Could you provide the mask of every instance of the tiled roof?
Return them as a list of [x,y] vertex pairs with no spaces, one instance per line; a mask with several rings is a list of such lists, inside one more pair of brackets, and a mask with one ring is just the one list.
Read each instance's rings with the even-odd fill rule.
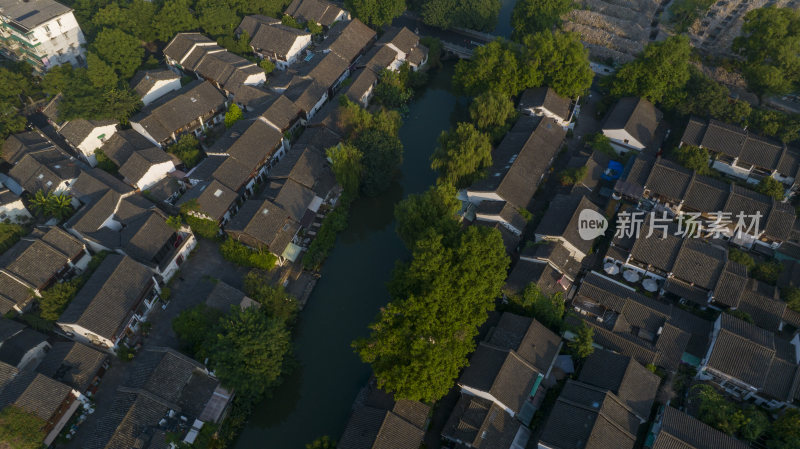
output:
[[718,448],[735,449],[748,449],[749,445],[723,433],[692,417],[670,406],[666,406],[664,412],[661,423],[661,428],[652,447],[654,449],[714,449]]
[[271,17],[258,14],[244,16],[242,21],[235,31],[237,36],[243,32],[247,32],[250,37],[254,36],[259,26],[265,25],[281,24],[281,20]]
[[169,406],[151,396],[127,392],[117,392],[109,411],[99,418],[95,431],[89,436],[84,444],[84,449],[128,448],[135,447],[145,447],[154,431],[158,426],[158,422],[165,417],[170,408]]
[[49,421],[54,418],[62,403],[72,395],[72,391],[69,386],[33,371],[21,371],[11,379],[0,392],[0,409],[13,405],[27,412],[35,414],[44,421]]
[[312,20],[324,26],[331,26],[342,11],[340,8],[333,4],[323,0],[293,0],[284,13],[299,20],[304,21]]
[[659,157],[655,162],[646,183],[646,188],[653,193],[663,196],[673,200],[680,201],[685,195],[692,181],[693,175],[692,171],[673,162]]
[[158,142],[162,142],[170,138],[173,133],[213,110],[222,110],[226,101],[225,96],[210,83],[206,81],[197,80],[176,91],[171,92],[148,105],[138,114],[131,119],[131,123],[138,123]]
[[40,373],[71,386],[81,392],[87,391],[92,382],[94,377],[105,362],[108,356],[86,345],[76,342],[58,342],[53,344],[50,350],[36,369]]
[[631,358],[605,350],[595,350],[585,361],[578,378],[579,381],[601,388],[609,390],[618,396],[620,401],[626,405],[644,420],[648,420],[660,382],[659,377]]
[[26,327],[11,337],[4,339],[0,344],[0,361],[22,368],[20,364],[25,356],[31,351],[35,349],[47,341],[47,336],[30,328]]
[[708,366],[751,385],[757,388],[762,388],[765,383],[768,369],[775,355],[775,343],[773,334],[754,325],[745,322],[728,314],[722,313],[720,317],[720,330],[708,360]]
[[32,236],[21,240],[0,256],[0,268],[27,284],[30,288],[40,289],[46,286],[71,262],[78,262],[74,259],[85,248],[77,239],[58,228],[52,226],[46,233],[39,231]]
[[140,71],[136,73],[130,82],[131,87],[135,90],[140,97],[147,95],[155,86],[160,81],[172,81],[179,80],[180,76],[171,70],[165,68],[163,69],[150,70],[144,71]]
[[603,210],[582,194],[572,194],[568,195],[558,194],[551,201],[536,230],[536,234],[549,237],[560,237],[585,254],[589,253],[593,244],[593,240],[584,240],[579,233],[579,224],[580,214],[585,210],[590,210],[602,215]]
[[250,44],[257,52],[272,55],[285,60],[289,52],[292,48],[297,40],[302,37],[310,37],[310,33],[304,30],[300,30],[278,23],[276,24],[262,25],[258,27],[254,34],[251,34]]
[[469,447],[484,449],[502,449],[509,448],[514,440],[521,425],[519,421],[513,418],[496,404],[485,399],[465,394],[462,394],[443,429],[442,436],[450,440],[461,441],[470,445]]
[[330,29],[322,46],[344,59],[348,64],[353,62],[357,57],[370,43],[376,36],[376,32],[363,23],[359,20],[355,18],[348,22],[338,22]]
[[510,132],[506,134],[502,142],[493,152],[493,165],[487,171],[487,176],[470,187],[467,191],[480,192],[495,192],[502,198],[517,207],[526,208],[537,191],[539,181],[549,169],[551,160],[555,157],[566,134],[565,130],[549,118],[521,116]]
[[528,89],[524,91],[520,98],[519,104],[519,108],[524,109],[541,107],[546,109],[552,113],[563,119],[567,119],[570,112],[571,100],[557,94],[551,87],[543,87]]
[[418,36],[406,27],[399,27],[389,26],[384,32],[384,33],[378,41],[378,44],[386,44],[391,43],[401,51],[407,54],[419,46],[419,36]]
[[627,97],[619,100],[607,117],[603,126],[604,130],[609,130],[624,129],[639,142],[647,147],[652,141],[657,127],[662,117],[662,113],[653,104],[646,100],[639,98]]
[[120,328],[144,294],[152,288],[152,272],[146,267],[125,256],[110,253],[87,281],[59,318],[58,323],[77,324],[98,335],[112,340],[117,336]]
[[95,128],[114,125],[118,123],[113,120],[98,120],[74,119],[66,123],[58,132],[71,143],[76,146],[81,144],[91,133]]
[[52,148],[31,153],[27,153],[8,171],[8,176],[16,182],[26,191],[30,193],[35,193],[40,190],[47,192],[54,191],[63,182],[77,178],[82,169],[75,159],[59,149],[52,147]]
[[285,96],[281,95],[276,98],[266,109],[260,116],[283,132],[289,129],[296,121],[299,118],[301,111],[299,107]]
[[42,25],[56,18],[72,11],[71,8],[53,0],[31,0],[27,1],[3,0],[0,3],[0,8],[4,17],[7,17],[15,23],[20,25],[28,30],[32,30],[38,26]]
[[544,241],[528,247],[522,251],[522,256],[527,257],[532,257],[541,260],[547,261],[563,273],[575,279],[578,275],[581,269],[581,264],[573,258],[561,242]]
[[261,201],[252,199],[246,201],[237,213],[226,227],[226,231],[235,235],[239,233],[245,234],[259,241],[268,249],[277,255],[281,255],[300,227],[299,222],[293,219],[290,214],[277,205],[268,200]]
[[357,103],[362,101],[362,98],[366,95],[368,91],[376,85],[378,79],[375,73],[370,70],[362,68],[354,71],[352,76],[353,81],[344,91],[344,95],[352,101]]
[[[158,148],[153,147],[146,149],[132,152],[129,158],[119,167],[119,173],[126,179],[133,183],[137,183],[147,174],[150,169],[159,164],[168,163],[173,161],[169,154]],[[174,168],[174,163],[169,166]],[[167,172],[165,168],[164,175]]]
[[201,212],[218,221],[222,219],[225,214],[231,207],[238,197],[238,194],[215,179],[209,182],[202,182],[194,186],[181,197],[178,203],[179,206],[193,199],[196,199]]
[[546,374],[558,354],[561,341],[561,337],[551,331],[535,319],[514,314],[509,312],[505,312],[487,340],[490,345],[507,350],[513,350],[520,357],[542,374]]
[[636,440],[639,424],[639,420],[630,409],[623,405],[615,395],[609,391],[572,380],[568,380],[549,417],[540,438],[540,442],[550,447],[577,448],[599,448],[632,449]]
[[218,281],[206,299],[205,304],[224,313],[228,313],[232,306],[237,306],[242,308],[246,308],[260,305],[248,297],[241,291],[222,281]]
[[0,342],[2,342],[16,334],[27,327],[23,324],[18,322],[7,318],[0,317]]
[[2,158],[6,161],[12,164],[16,164],[25,154],[34,153],[54,147],[53,143],[38,133],[31,131],[22,133],[14,134],[7,137],[2,146]]
[[564,293],[567,288],[571,283],[561,273],[545,262],[541,261],[532,261],[520,259],[517,263],[512,271],[507,278],[503,290],[506,294],[513,295],[522,294],[527,287],[532,283],[536,284],[541,292],[548,295],[552,295],[559,292]]
[[741,293],[744,289],[748,279],[747,268],[743,265],[731,260],[728,260],[713,291],[713,300],[731,307],[738,307]]
[[716,284],[727,260],[727,254],[725,249],[709,243],[701,239],[685,238],[671,270],[675,277],[706,289],[712,289]]
[[459,379],[458,384],[491,394],[495,398],[516,413],[520,412],[525,402],[530,395],[533,386],[540,374],[545,374],[538,371],[513,351],[501,349],[481,342],[470,358],[470,364],[464,371]]

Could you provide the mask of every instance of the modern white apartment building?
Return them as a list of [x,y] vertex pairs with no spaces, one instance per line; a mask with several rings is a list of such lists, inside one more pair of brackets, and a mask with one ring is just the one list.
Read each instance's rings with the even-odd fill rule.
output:
[[68,63],[75,65],[83,65],[85,61],[85,38],[81,29],[70,8],[52,0],[0,0],[0,53],[9,58],[29,62],[38,72],[44,72],[57,65]]

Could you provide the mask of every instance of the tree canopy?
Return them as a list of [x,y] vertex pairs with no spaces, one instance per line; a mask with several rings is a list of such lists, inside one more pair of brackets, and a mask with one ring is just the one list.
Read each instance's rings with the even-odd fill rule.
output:
[[710,173],[711,169],[709,165],[710,157],[708,150],[707,149],[691,145],[683,145],[674,149],[673,150],[672,155],[681,166],[697,171],[698,174],[706,175]]
[[678,35],[669,38],[662,42],[656,42],[648,44],[642,53],[633,61],[625,65],[618,71],[611,84],[611,94],[616,97],[629,96],[636,96],[644,98],[654,103],[666,102],[676,105],[683,97],[683,89],[690,77],[689,60],[691,49],[688,37],[684,35]]
[[485,321],[504,282],[509,261],[499,231],[482,227],[471,227],[448,240],[437,234],[430,234],[416,242],[412,261],[397,268],[390,284],[391,302],[380,313],[377,321],[370,326],[372,331],[370,337],[354,342],[354,347],[364,361],[371,364],[381,388],[394,393],[395,397],[432,402],[442,397],[449,391],[461,368],[467,365],[467,356],[473,349],[478,327]]
[[474,99],[470,105],[469,110],[471,120],[480,131],[487,133],[492,136],[493,140],[498,140],[504,136],[510,127],[510,123],[516,118],[517,114],[513,101],[508,97],[493,91],[489,91],[481,94]]
[[456,189],[450,184],[441,184],[429,188],[426,192],[419,194],[412,194],[395,206],[395,216],[397,223],[397,233],[409,249],[413,249],[416,242],[430,232],[449,237],[459,230],[459,225],[456,219],[456,214],[459,210],[461,205],[456,196]]
[[216,375],[224,385],[246,396],[258,398],[263,396],[266,391],[277,384],[286,362],[289,358],[292,350],[290,333],[280,318],[270,317],[258,308],[252,307],[243,310],[233,306],[231,312],[221,319],[215,338],[208,348],[208,354]]
[[562,15],[572,10],[575,6],[572,0],[519,0],[514,7],[512,14],[511,21],[514,39],[520,41],[525,35],[543,31],[548,31],[560,25]]
[[351,196],[357,195],[360,186],[364,168],[362,162],[363,154],[359,149],[352,145],[344,143],[330,148],[325,152],[331,161],[331,166],[337,181],[347,194]]
[[453,77],[453,86],[461,94],[472,96],[476,96],[489,91],[494,91],[506,97],[514,96],[526,87],[536,86],[542,83],[540,79],[526,79],[523,70],[514,49],[508,41],[498,39],[475,49],[472,58],[468,60],[461,60],[457,63]]
[[136,70],[142,63],[144,56],[144,49],[138,39],[119,29],[114,29],[104,28],[97,36],[92,46],[97,55],[104,61],[122,78],[126,80],[133,76]]
[[744,73],[749,89],[760,95],[786,93],[800,88],[800,27],[800,11],[789,8],[766,7],[754,9],[746,13],[742,27],[742,34],[733,41],[733,49],[746,58]]
[[501,6],[501,0],[426,0],[421,8],[421,15],[424,23],[430,25],[445,29],[456,27],[467,28],[480,31],[492,31],[496,25]]
[[442,179],[458,187],[462,187],[470,184],[481,176],[481,171],[492,164],[492,158],[491,154],[492,146],[489,136],[479,131],[470,123],[457,123],[456,129],[442,132],[438,140],[439,144],[432,156],[431,168],[439,171]]
[[756,187],[756,191],[763,194],[771,197],[779,201],[783,200],[785,191],[785,188],[783,184],[774,178],[770,176],[766,176],[760,180],[758,185]]
[[406,9],[406,4],[405,0],[345,0],[345,7],[362,21],[370,25],[379,27],[390,23],[396,17],[400,16]]
[[[589,62],[588,52],[581,42],[578,34],[574,33],[545,31],[524,37],[523,62],[529,67],[537,67],[541,73],[542,83],[554,89],[558,94],[566,97],[573,98],[583,95],[591,86],[594,75]],[[529,79],[539,79],[532,75]]]
[[525,315],[531,316],[549,328],[560,333],[565,307],[564,299],[562,294],[548,295],[542,292],[535,283],[531,283],[525,289],[521,295],[513,296],[510,301],[518,311]]

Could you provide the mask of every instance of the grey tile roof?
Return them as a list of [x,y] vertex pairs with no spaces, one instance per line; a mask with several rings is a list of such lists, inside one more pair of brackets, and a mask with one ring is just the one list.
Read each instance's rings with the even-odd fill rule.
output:
[[324,96],[330,86],[326,86],[312,79],[303,77],[295,76],[292,80],[284,93],[287,98],[295,103],[301,111],[308,115],[314,107]]
[[314,199],[315,193],[310,189],[302,185],[291,179],[287,179],[282,185],[272,201],[287,212],[292,219],[303,224],[303,219],[308,210],[308,207]]
[[582,382],[611,391],[643,420],[648,420],[660,382],[660,378],[630,357],[604,350],[595,350],[585,361],[578,378]]
[[325,48],[336,54],[349,63],[352,63],[376,37],[376,32],[359,20],[355,18],[348,22],[339,22],[332,27],[322,45]]
[[152,272],[146,267],[125,256],[109,254],[84,285],[62,314],[57,322],[67,324],[77,324],[98,335],[112,340],[116,337],[135,307],[145,294],[153,288]]
[[720,330],[708,360],[708,366],[751,385],[757,388],[761,388],[765,385],[768,369],[775,355],[775,338],[773,334],[754,325],[745,322],[728,314],[722,313],[719,318],[720,322]]
[[644,99],[630,97],[626,97],[619,100],[616,105],[612,108],[603,125],[603,129],[613,130],[620,129],[624,129],[639,142],[646,146],[651,144],[657,127],[663,115],[653,104]]
[[301,30],[278,23],[276,24],[263,24],[258,27],[254,34],[251,34],[250,45],[259,53],[265,54],[285,60],[289,52],[292,48],[297,40],[302,37],[310,37],[310,33],[304,30]]
[[349,62],[334,52],[331,52],[320,58],[313,59],[311,63],[310,70],[303,75],[314,80],[320,84],[329,87],[333,86],[338,79],[349,69]]
[[266,109],[260,116],[278,128],[282,132],[287,131],[299,119],[301,111],[299,107],[285,96],[282,95],[277,97]]
[[399,27],[389,26],[384,32],[384,33],[378,41],[378,44],[386,44],[390,43],[405,53],[408,54],[419,45],[419,37],[409,29],[406,27]]
[[173,159],[167,153],[160,149],[154,147],[133,152],[123,164],[119,167],[119,173],[132,183],[138,183],[150,169],[159,164],[171,162]]
[[714,301],[724,304],[731,307],[738,307],[741,293],[744,289],[747,282],[747,268],[737,262],[728,260],[713,291],[714,297]]
[[54,147],[53,143],[41,135],[32,131],[22,133],[14,134],[7,137],[2,147],[2,158],[12,164],[17,163],[26,154],[48,149]]
[[514,351],[501,349],[482,342],[470,358],[470,364],[463,372],[458,381],[459,385],[468,387],[491,394],[495,398],[516,413],[520,412],[525,402],[530,395],[538,376],[546,374],[538,371]]
[[39,373],[64,383],[81,392],[85,392],[90,386],[94,378],[107,359],[108,355],[78,342],[58,342],[53,344],[50,350],[36,369]]
[[611,392],[572,380],[568,380],[552,411],[541,435],[540,442],[552,447],[577,448],[600,448],[633,449],[639,425],[639,421],[629,408],[625,407]]
[[251,171],[255,171],[270,159],[281,146],[283,137],[282,133],[261,120],[256,119],[252,121],[248,121],[246,129],[227,149],[229,155]]
[[353,80],[351,84],[345,88],[344,95],[353,102],[360,103],[369,90],[375,86],[378,80],[377,76],[373,71],[363,68],[353,71],[352,78]]
[[[535,232],[538,235],[562,238],[585,254],[588,254],[593,244],[593,240],[584,240],[579,234],[579,218],[582,210],[591,210],[603,216],[603,210],[582,194],[574,194],[568,195],[558,194],[551,201]],[[565,220],[566,216],[570,219]]]
[[522,423],[515,419],[494,403],[483,398],[462,394],[443,429],[442,436],[455,441],[460,441],[474,448],[489,449],[504,449],[510,447]]
[[127,448],[138,447],[146,447],[159,423],[171,408],[151,396],[127,392],[117,392],[108,413],[99,418],[96,429],[87,439],[84,445],[85,449]]
[[531,283],[536,284],[540,291],[548,295],[552,295],[558,293],[565,293],[571,284],[569,280],[563,277],[563,274],[545,262],[541,261],[532,261],[520,259],[515,266],[507,278],[503,290],[507,295],[521,295]]
[[719,211],[723,209],[730,190],[730,184],[723,181],[712,178],[701,176],[695,176],[691,181],[683,198],[685,208],[700,212]]
[[238,198],[238,194],[218,181],[213,180],[209,182],[202,182],[196,185],[186,192],[179,200],[178,205],[179,206],[193,199],[196,199],[201,212],[218,221],[222,220],[225,214],[233,205]]
[[113,120],[94,120],[80,119],[69,120],[59,131],[60,134],[72,144],[76,146],[80,145],[92,132],[95,128],[118,124]]
[[343,10],[332,3],[322,0],[293,0],[287,8],[285,12],[286,14],[302,21],[312,20],[315,22],[328,27],[332,25],[337,17]]
[[71,262],[76,262],[75,258],[85,249],[84,245],[61,229],[52,226],[46,233],[40,232],[30,237],[24,238],[0,256],[0,269],[22,281],[32,288],[39,289],[46,287]]
[[362,59],[363,63],[359,61],[359,66],[363,65],[364,68],[369,70],[375,75],[380,75],[381,71],[388,68],[394,61],[398,57],[398,53],[390,47],[383,45],[377,45],[379,46],[374,46],[366,53]]
[[134,151],[155,147],[152,143],[143,136],[134,130],[130,129],[128,130],[121,130],[109,138],[100,149],[116,164],[121,167]]
[[522,116],[493,152],[493,166],[487,170],[487,177],[473,184],[467,191],[480,192],[495,192],[502,198],[517,207],[527,208],[537,189],[539,180],[549,169],[551,160],[555,157],[566,134],[565,130],[549,118]]
[[660,428],[652,447],[654,449],[714,449],[718,448],[735,449],[747,449],[749,445],[723,433],[692,417],[670,406],[665,406]]
[[62,15],[69,13],[72,9],[69,7],[53,0],[31,0],[27,1],[9,0],[0,0],[0,10],[2,10],[2,15],[28,30],[32,30],[38,26],[43,24]]
[[138,71],[131,80],[130,84],[140,97],[142,97],[149,93],[155,86],[158,81],[170,81],[179,80],[180,76],[171,70],[165,68],[161,69]]
[[251,200],[246,201],[235,216],[226,226],[226,231],[234,238],[241,234],[245,235],[262,243],[263,246],[277,255],[281,255],[300,228],[299,222],[295,220],[282,208],[268,200]]
[[210,83],[206,81],[197,80],[176,91],[171,92],[148,105],[138,114],[132,118],[131,122],[140,124],[157,142],[162,142],[170,138],[171,134],[188,125],[199,117],[216,110],[221,110],[225,105],[226,97]]
[[0,272],[0,313],[5,314],[17,308],[23,310],[27,305],[33,296],[29,287],[15,279],[6,273]]
[[81,171],[81,167],[74,158],[59,149],[53,147],[48,149],[26,154],[8,171],[8,176],[16,182],[27,192],[34,193],[40,190],[47,192],[53,191],[63,182],[77,178]]
[[[163,51],[164,55],[176,61],[180,61],[186,57],[188,52],[190,52],[195,45],[210,46],[217,44],[214,41],[200,33],[196,32],[191,32],[189,33],[178,33],[167,45]],[[194,65],[184,66],[184,68],[190,70],[194,70]]]
[[561,337],[548,329],[535,319],[514,314],[509,312],[505,312],[487,340],[490,345],[500,348],[515,351],[518,355],[542,374],[546,374],[558,354],[561,343]]
[[656,268],[664,272],[670,272],[674,265],[683,243],[683,239],[675,235],[676,226],[671,224],[665,234],[661,229],[653,229],[651,237],[647,237],[650,233],[650,228],[647,224],[642,226],[640,234],[640,238],[636,239],[631,250],[631,255],[633,259]]
[[314,191],[320,198],[325,198],[336,185],[336,181],[329,162],[322,152],[312,147],[293,147],[270,172],[270,179],[290,179]]
[[281,20],[271,17],[257,14],[244,16],[236,31],[237,36],[243,32],[247,32],[250,37],[254,36],[258,28],[262,25],[269,25],[280,24]]
[[710,290],[715,286],[722,272],[727,260],[727,251],[723,248],[717,246],[700,239],[690,238],[684,238],[671,271],[675,277],[690,283]]
[[647,190],[654,194],[676,201],[683,199],[692,181],[693,175],[692,171],[673,162],[659,157],[656,160],[645,184]]
[[49,378],[33,371],[21,371],[11,379],[0,392],[0,409],[13,405],[25,411],[36,415],[45,421],[49,421],[55,418],[55,414],[64,402],[69,399],[72,394],[71,388],[65,384]]
[[575,260],[561,242],[543,241],[525,248],[522,252],[522,257],[531,257],[548,262],[554,266],[561,272],[575,279],[578,275],[581,269],[581,264]]
[[539,88],[526,89],[522,94],[519,101],[519,108],[524,109],[541,107],[546,109],[559,117],[566,120],[569,116],[571,105],[571,100],[567,98],[558,95],[551,87],[537,87]]
[[205,300],[205,304],[224,313],[230,312],[232,306],[237,306],[242,308],[246,308],[260,305],[248,297],[241,291],[222,281],[217,281],[214,287]]
[[487,200],[482,202],[476,207],[476,213],[478,214],[494,216],[498,216],[504,220],[509,224],[521,232],[525,229],[527,222],[522,216],[516,208],[505,201],[495,201]]

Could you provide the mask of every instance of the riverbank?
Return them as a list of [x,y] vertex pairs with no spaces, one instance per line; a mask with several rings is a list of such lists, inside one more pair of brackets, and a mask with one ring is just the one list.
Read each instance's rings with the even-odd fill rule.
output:
[[351,205],[349,227],[339,235],[336,245],[321,269],[321,276],[297,324],[295,347],[298,368],[271,397],[257,407],[235,446],[240,449],[257,447],[283,449],[302,448],[305,444],[322,435],[339,438],[350,412],[353,400],[370,375],[370,367],[362,362],[349,346],[352,341],[368,333],[368,325],[389,299],[385,284],[389,279],[396,261],[408,257],[407,251],[394,230],[394,205],[408,195],[425,191],[435,180],[437,175],[430,167],[430,157],[437,143],[438,135],[466,115],[466,104],[450,92],[450,84],[454,63],[448,62],[441,68],[431,72],[428,86],[411,102],[399,135],[406,149],[400,176],[386,192],[375,198],[360,198]]

